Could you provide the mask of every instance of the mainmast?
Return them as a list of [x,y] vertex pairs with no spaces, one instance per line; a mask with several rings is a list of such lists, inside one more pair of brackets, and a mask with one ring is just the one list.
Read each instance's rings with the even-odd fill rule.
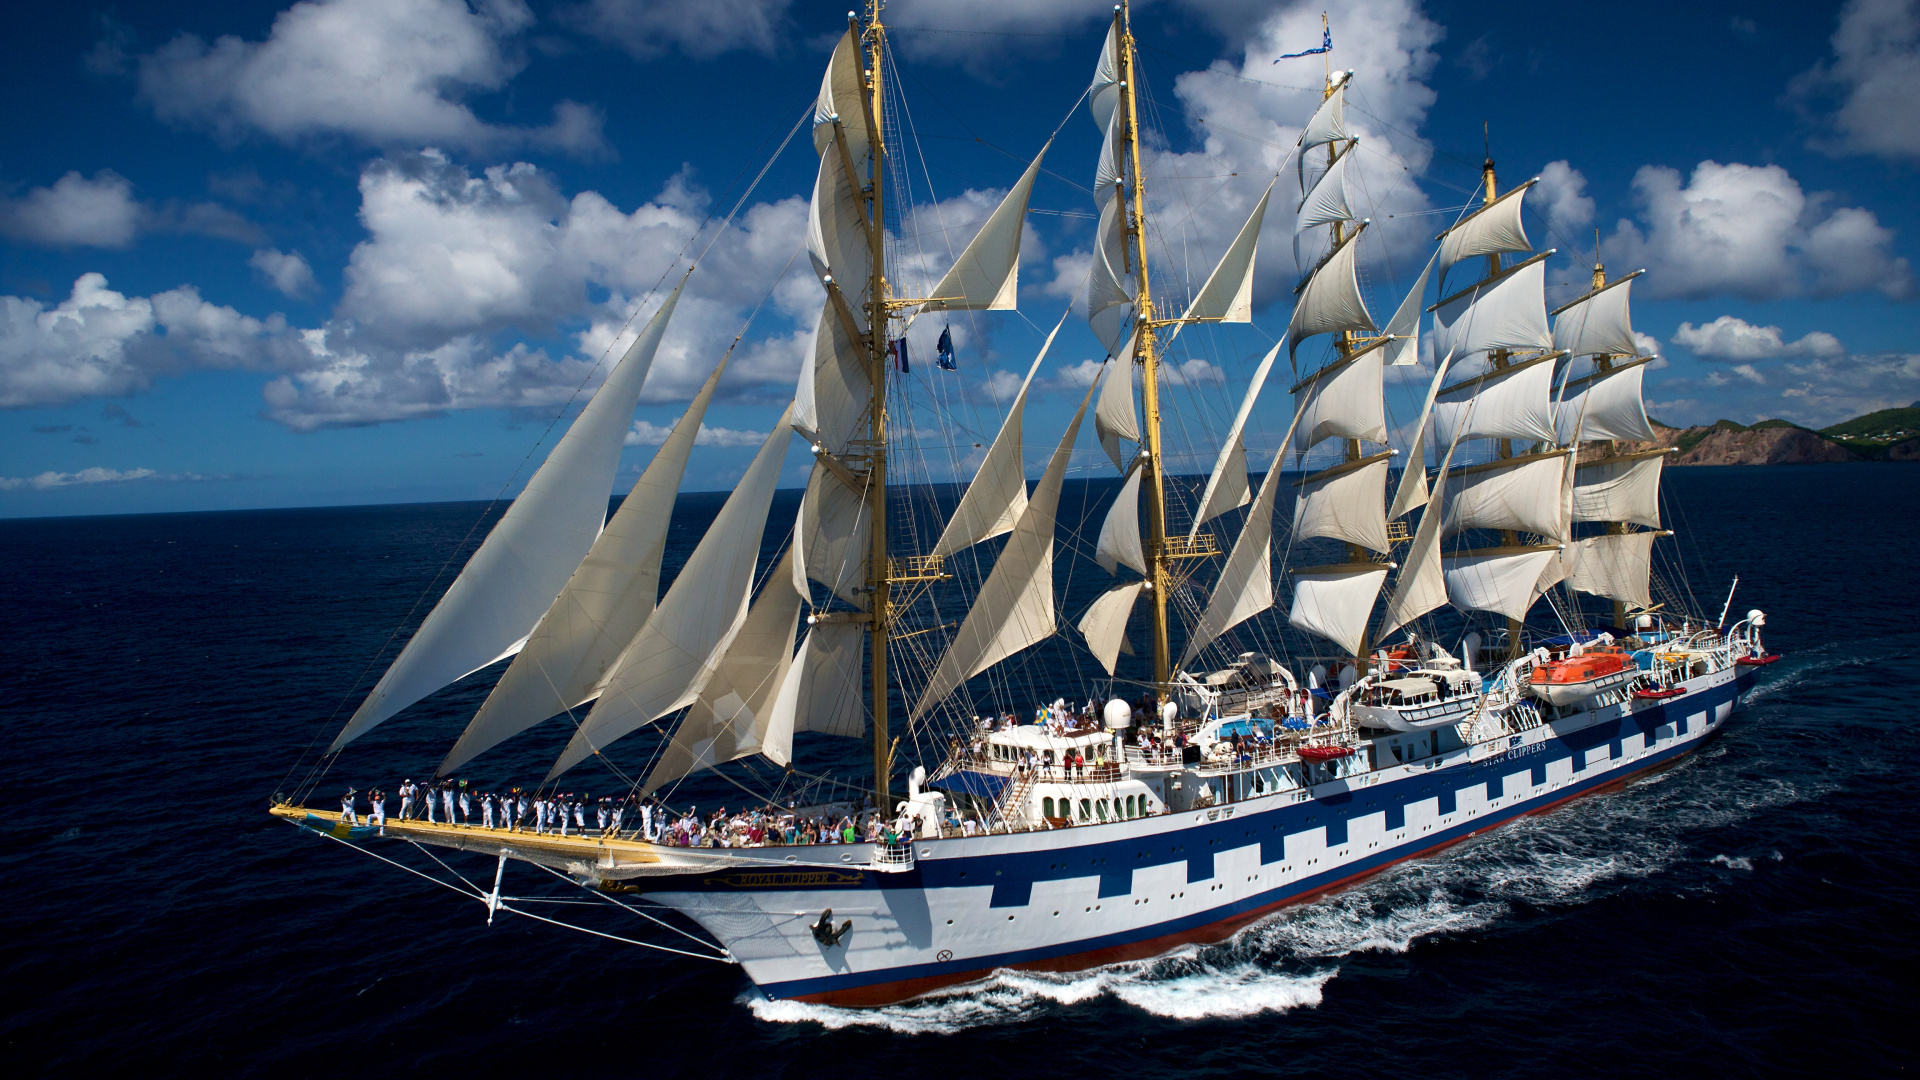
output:
[[1132,180],[1131,209],[1125,230],[1129,243],[1126,251],[1136,278],[1135,316],[1137,331],[1135,357],[1141,365],[1145,452],[1143,486],[1147,497],[1148,543],[1144,552],[1151,609],[1151,631],[1154,683],[1166,684],[1172,675],[1166,598],[1170,590],[1169,555],[1155,341],[1156,324],[1146,252],[1146,207],[1135,88],[1136,81],[1134,40],[1130,31],[1130,4],[1123,0],[1114,15],[1118,45],[1120,106],[1125,117],[1124,136]]
[[891,813],[890,780],[893,747],[889,738],[888,633],[890,622],[890,580],[886,489],[887,439],[886,406],[890,307],[888,302],[885,257],[884,174],[886,154],[883,133],[885,28],[879,17],[883,0],[868,0],[868,14],[862,39],[868,58],[863,101],[871,151],[869,183],[864,193],[869,223],[867,235],[871,258],[868,313],[868,364],[871,375],[867,493],[871,543],[867,572],[867,591],[869,600],[872,734],[875,807],[884,813]]

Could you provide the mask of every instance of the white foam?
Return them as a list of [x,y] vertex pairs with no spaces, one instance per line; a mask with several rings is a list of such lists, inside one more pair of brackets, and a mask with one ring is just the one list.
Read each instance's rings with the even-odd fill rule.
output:
[[1733,857],[1723,854],[1712,857],[1710,862],[1716,864],[1723,865],[1729,868],[1751,872],[1754,868],[1751,860],[1745,857]]

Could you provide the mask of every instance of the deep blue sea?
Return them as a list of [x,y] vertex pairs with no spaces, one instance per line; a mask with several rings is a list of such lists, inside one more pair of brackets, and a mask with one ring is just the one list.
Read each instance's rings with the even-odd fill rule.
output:
[[[36,1074],[349,1077],[1020,1077],[1880,1075],[1911,1070],[1919,991],[1920,581],[1920,467],[1839,465],[1669,470],[1672,525],[1700,606],[1716,613],[1732,575],[1742,578],[1734,609],[1765,608],[1770,646],[1786,658],[1767,670],[1726,732],[1683,765],[1624,791],[1591,798],[1261,922],[1223,945],[1072,976],[1015,975],[889,1010],[846,1011],[760,1000],[737,969],[602,941],[509,915],[488,927],[480,904],[269,817],[264,810],[313,741],[331,739],[403,625],[450,580],[485,508],[460,504],[0,521],[0,711],[6,742],[0,757],[0,1060]],[[430,772],[488,688],[490,672],[446,691],[356,743],[323,782],[319,800]],[[566,736],[550,723],[474,765],[482,785],[536,781]],[[724,496],[684,496],[668,568],[683,560]],[[798,747],[810,768],[852,768],[865,751],[848,742]],[[1080,563],[1062,577],[1071,618],[1107,579]],[[524,867],[509,871],[508,891],[565,897],[567,887]],[[629,935],[641,928],[588,908],[563,908],[598,928]],[[1069,487],[1062,518],[1073,521],[1099,493]],[[491,860],[469,855],[448,861],[468,876],[491,874]],[[791,520],[792,494],[783,492],[774,520]],[[582,769],[582,790],[614,790]],[[397,843],[394,858],[429,865]]]

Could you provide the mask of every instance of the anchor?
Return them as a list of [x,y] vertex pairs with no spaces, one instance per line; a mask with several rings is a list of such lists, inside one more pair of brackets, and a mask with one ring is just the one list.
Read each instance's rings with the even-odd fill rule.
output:
[[832,908],[824,910],[818,921],[811,926],[811,931],[817,942],[826,947],[832,947],[841,944],[842,939],[852,927],[851,919],[841,923],[837,930],[833,927],[832,916]]

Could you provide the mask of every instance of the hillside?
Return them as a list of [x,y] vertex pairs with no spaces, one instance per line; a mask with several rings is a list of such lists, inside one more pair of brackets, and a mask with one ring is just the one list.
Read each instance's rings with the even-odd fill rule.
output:
[[1748,426],[1724,419],[1712,424],[1679,429],[1653,422],[1657,442],[1636,445],[1636,450],[1670,446],[1680,450],[1670,464],[1689,466],[1789,464],[1858,461],[1864,458],[1849,448],[1818,433],[1776,418]]
[[1920,460],[1920,401],[1911,406],[1879,410],[1821,430],[1821,434],[1838,442],[1864,457],[1897,460]]

